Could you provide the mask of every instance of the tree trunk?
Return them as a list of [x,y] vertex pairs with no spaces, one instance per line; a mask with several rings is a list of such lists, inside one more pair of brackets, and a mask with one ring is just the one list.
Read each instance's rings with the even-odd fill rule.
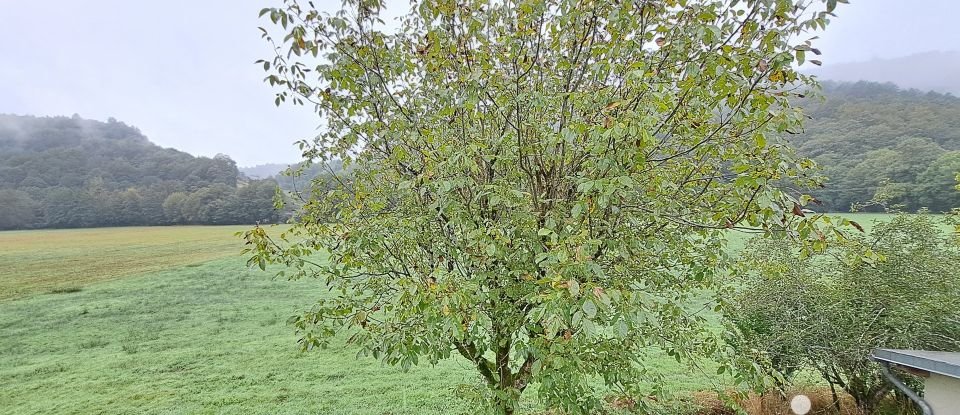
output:
[[872,415],[876,414],[881,401],[874,396],[855,396],[855,402],[859,412],[863,415]]
[[[515,411],[514,405],[509,398],[505,399],[500,397],[496,397],[496,405],[498,414],[505,415],[513,415]],[[506,393],[510,392],[502,391]]]
[[508,330],[495,323],[493,327],[494,335],[494,342],[496,373],[497,377],[496,390],[497,396],[495,397],[497,412],[503,415],[513,415],[515,408],[515,404],[514,377],[510,367],[510,358],[512,337]]
[[842,412],[841,403],[839,397],[837,393],[835,385],[833,382],[829,382],[830,387],[834,406],[838,414]]
[[864,410],[868,410],[867,414],[873,414],[877,412],[884,398],[890,392],[890,388],[885,386],[881,386],[876,388],[868,390],[865,402],[865,406]]

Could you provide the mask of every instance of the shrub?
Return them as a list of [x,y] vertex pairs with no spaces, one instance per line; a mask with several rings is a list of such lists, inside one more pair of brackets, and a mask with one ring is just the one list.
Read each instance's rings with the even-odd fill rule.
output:
[[764,352],[768,366],[787,377],[802,366],[815,370],[833,388],[839,388],[849,393],[863,413],[874,413],[891,388],[869,356],[874,348],[924,349],[960,351],[960,274],[956,266],[960,261],[958,246],[931,217],[924,215],[900,215],[888,223],[878,224],[871,234],[848,239],[815,255],[800,255],[786,239],[759,239],[751,242],[745,252],[744,263],[749,271],[731,320],[740,336],[735,344],[746,352],[752,349]]

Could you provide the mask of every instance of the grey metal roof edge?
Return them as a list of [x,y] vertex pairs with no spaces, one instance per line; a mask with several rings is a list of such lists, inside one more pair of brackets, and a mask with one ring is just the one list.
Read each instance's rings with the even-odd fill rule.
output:
[[871,357],[876,360],[882,360],[902,366],[906,366],[923,370],[929,372],[960,379],[960,365],[952,363],[921,356],[914,355],[902,350],[884,349],[876,349],[871,353]]

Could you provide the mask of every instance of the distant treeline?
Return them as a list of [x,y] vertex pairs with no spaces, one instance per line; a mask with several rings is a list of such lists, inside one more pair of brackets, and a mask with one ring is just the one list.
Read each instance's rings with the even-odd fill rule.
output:
[[954,188],[960,167],[960,98],[939,93],[902,90],[891,84],[860,82],[856,83],[824,83],[825,101],[810,97],[801,103],[809,116],[803,133],[788,137],[802,155],[813,158],[822,166],[829,180],[826,188],[812,191],[825,204],[820,210],[849,211],[852,205],[861,204],[881,195],[889,205],[899,205],[904,211],[914,211],[923,208],[938,212],[960,207],[960,193]]
[[274,180],[249,180],[240,174],[234,161],[222,154],[212,158],[198,157],[172,149],[161,148],[152,143],[135,128],[112,119],[106,122],[87,120],[77,117],[41,117],[0,115],[0,229],[61,228],[108,226],[193,224],[233,224],[280,221],[283,214],[274,209],[273,201],[277,184]]

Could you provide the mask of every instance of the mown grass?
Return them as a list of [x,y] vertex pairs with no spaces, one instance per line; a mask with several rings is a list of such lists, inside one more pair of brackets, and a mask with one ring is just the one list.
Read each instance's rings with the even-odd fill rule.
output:
[[[327,350],[299,353],[294,333],[285,320],[327,293],[316,280],[289,281],[271,279],[270,274],[246,268],[239,252],[243,243],[232,234],[243,227],[172,227],[19,232],[0,233],[2,255],[16,262],[16,270],[1,270],[0,335],[0,413],[32,414],[107,413],[184,414],[228,413],[265,414],[424,414],[475,413],[475,409],[456,397],[455,389],[461,384],[474,385],[480,380],[467,362],[452,358],[434,367],[419,366],[406,373],[370,358],[356,359],[356,349],[339,341]],[[650,369],[666,374],[672,390],[695,390],[709,383],[712,368],[692,369],[665,358],[651,361]],[[526,411],[536,411],[534,392],[525,395]]]
[[94,413],[181,414],[235,413],[250,414],[354,414],[449,413],[459,407],[451,392],[454,385],[473,381],[471,371],[454,360],[404,373],[370,359],[355,360],[356,351],[338,342],[326,351],[299,353],[293,332],[285,323],[286,318],[324,293],[315,281],[273,281],[264,274],[245,269],[237,258],[215,260],[196,267],[182,266],[138,276],[86,286],[82,291],[69,294],[42,294],[0,302],[0,414],[90,414]]
[[39,293],[67,293],[79,291],[86,285],[127,276],[168,269],[187,264],[195,264],[230,256],[239,257],[238,239],[232,233],[249,228],[245,226],[225,227],[142,227],[0,232],[0,273],[0,300],[27,296]]
[[[246,269],[239,254],[242,244],[232,233],[245,227],[174,227],[16,232],[0,232],[0,257],[8,266],[0,270],[0,414],[86,414],[90,413],[197,414],[470,414],[476,410],[457,398],[454,389],[461,384],[476,384],[478,377],[465,361],[451,358],[434,367],[422,366],[405,373],[369,358],[356,359],[356,350],[340,341],[327,350],[299,353],[293,331],[285,324],[286,318],[327,293],[317,281],[272,280],[267,273]],[[703,369],[690,368],[665,357],[651,360],[649,369],[666,375],[665,389],[682,393],[724,386],[708,363]],[[525,413],[538,412],[533,390],[525,395]],[[856,216],[866,228],[872,218]],[[731,247],[743,245],[740,235]]]

